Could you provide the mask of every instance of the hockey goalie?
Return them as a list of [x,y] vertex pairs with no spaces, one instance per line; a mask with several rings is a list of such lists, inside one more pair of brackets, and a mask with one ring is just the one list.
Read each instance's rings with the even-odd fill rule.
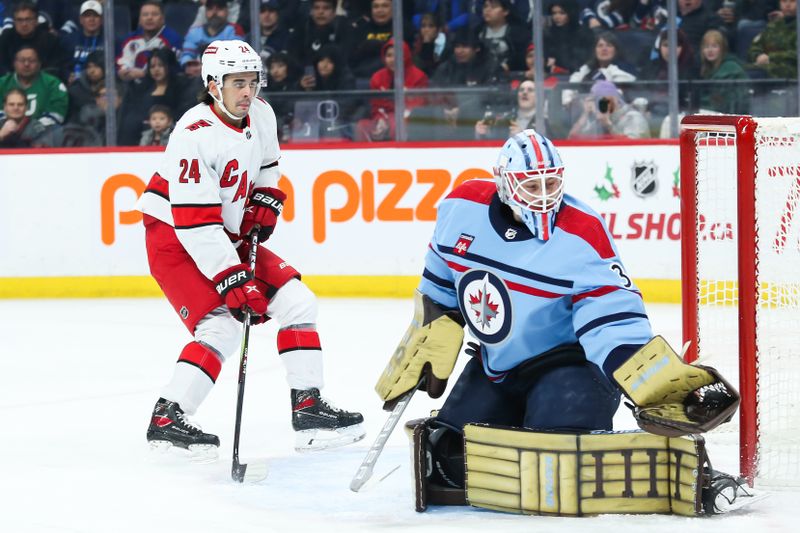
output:
[[[375,387],[387,407],[418,386],[434,398],[442,395],[463,344],[465,324],[477,342],[468,342],[464,350],[470,358],[436,416],[406,423],[412,442],[416,510],[423,511],[430,505],[468,505],[513,513],[579,516],[606,513],[673,513],[683,515],[718,514],[739,506],[753,494],[743,479],[713,470],[701,434],[729,420],[738,407],[739,393],[713,368],[686,364],[661,337],[653,335],[640,293],[627,273],[603,218],[579,200],[563,192],[563,162],[551,141],[533,130],[525,130],[504,142],[494,169],[495,180],[472,180],[460,185],[441,203],[417,293],[414,319]],[[612,419],[624,395],[642,431],[613,432]]]

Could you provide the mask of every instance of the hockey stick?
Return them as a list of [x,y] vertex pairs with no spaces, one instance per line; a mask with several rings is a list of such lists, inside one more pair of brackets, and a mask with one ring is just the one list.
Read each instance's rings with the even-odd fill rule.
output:
[[[422,383],[422,379],[415,387],[400,397],[388,417],[384,425],[358,469],[350,484],[350,489],[354,492],[358,492],[367,482],[371,478],[376,463],[385,445],[412,397]],[[383,479],[396,470],[395,468],[381,479]]]
[[[265,461],[249,464],[239,463],[239,443],[240,437],[248,353],[251,310],[246,307],[244,317],[238,381],[238,391],[234,435],[232,468],[231,473],[233,480],[241,483],[245,481],[250,482],[257,482],[267,477],[267,465]],[[249,264],[251,272],[255,275],[259,227],[255,225],[251,237],[251,247],[249,253]]]

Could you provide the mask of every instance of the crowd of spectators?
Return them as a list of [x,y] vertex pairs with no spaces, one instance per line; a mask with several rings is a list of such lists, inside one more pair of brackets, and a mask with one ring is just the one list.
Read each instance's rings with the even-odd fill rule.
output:
[[[536,100],[531,37],[532,3],[527,0],[122,0],[115,1],[115,87],[106,87],[103,0],[0,0],[0,99],[0,147],[104,145],[108,105],[115,109],[118,145],[163,145],[180,115],[195,104],[203,88],[199,56],[214,39],[250,39],[251,27],[260,38],[260,50],[270,83],[262,95],[275,107],[281,142],[338,140],[383,141],[394,139],[397,122],[402,120],[409,138],[421,140],[502,138],[535,123]],[[543,33],[545,79],[535,81],[545,87],[545,125],[551,137],[646,137],[666,135],[668,55],[667,0],[544,0]],[[769,102],[784,106],[797,79],[796,0],[677,0],[679,101],[681,112],[749,113],[757,101],[760,113],[771,113]],[[392,93],[394,82],[393,2],[402,2],[404,78],[406,90],[404,116],[396,118]],[[771,84],[752,80],[783,80],[779,98],[769,99]],[[251,21],[250,1],[258,2],[259,19]]]

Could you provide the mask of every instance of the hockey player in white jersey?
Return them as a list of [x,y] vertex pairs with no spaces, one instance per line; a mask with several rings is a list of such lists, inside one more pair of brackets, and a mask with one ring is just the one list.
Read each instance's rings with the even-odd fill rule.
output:
[[291,395],[292,423],[297,435],[296,448],[300,451],[321,449],[348,444],[364,437],[361,414],[338,409],[320,395],[323,379],[322,347],[316,329],[317,310],[315,296],[300,279],[298,271],[265,247],[259,245],[254,276],[246,262],[248,243],[243,240],[257,227],[261,243],[270,237],[282,209],[285,194],[278,189],[280,153],[277,138],[276,118],[270,105],[257,95],[266,82],[260,58],[248,43],[240,41],[213,41],[202,55],[202,75],[207,91],[203,101],[185,113],[176,125],[161,164],[140,200],[139,209],[143,212],[150,271],[193,338],[180,353],[171,378],[154,407],[146,439],[157,447],[175,446],[206,454],[216,452],[220,439],[189,421],[214,385],[224,361],[239,350],[243,318],[247,308],[252,313],[251,324],[273,319],[278,322],[277,349],[284,363]]

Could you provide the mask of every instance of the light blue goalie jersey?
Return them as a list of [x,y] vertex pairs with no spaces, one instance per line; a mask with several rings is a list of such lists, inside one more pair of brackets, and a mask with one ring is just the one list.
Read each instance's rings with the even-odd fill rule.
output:
[[609,376],[631,354],[653,336],[640,293],[628,275],[602,218],[588,206],[565,194],[550,240],[545,241],[535,238],[525,225],[514,220],[509,208],[499,201],[493,181],[471,180],[456,188],[439,206],[436,227],[426,255],[424,273],[418,289],[445,308],[459,308],[472,335],[481,342],[484,371],[492,381],[501,381],[509,371],[521,363],[557,346],[580,342],[588,360],[598,365]]

